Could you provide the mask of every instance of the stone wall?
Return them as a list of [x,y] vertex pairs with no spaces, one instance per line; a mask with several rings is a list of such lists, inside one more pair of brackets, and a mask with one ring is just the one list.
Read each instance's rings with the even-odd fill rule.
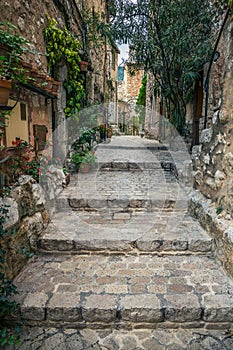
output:
[[[233,146],[232,138],[233,122],[233,102],[232,98],[233,94],[233,68],[232,64],[233,56],[233,24],[231,17],[225,27],[220,45],[218,49],[221,49],[221,59],[218,66],[214,66],[211,74],[210,85],[210,99],[209,114],[212,113],[211,120],[208,121],[208,128],[202,131],[200,137],[200,145],[193,147],[194,186],[198,193],[200,200],[192,199],[191,204],[192,211],[200,220],[203,225],[216,240],[216,250],[218,258],[229,273],[233,275],[233,262],[232,258],[233,254],[233,237],[232,233],[233,215]],[[211,216],[207,215],[205,207],[212,212]],[[224,225],[220,222],[224,221]]]
[[[51,75],[62,84],[66,78],[65,68],[64,63],[53,72],[48,68],[46,54],[46,44],[44,36],[44,31],[48,23],[48,17],[55,19],[61,28],[65,27],[80,40],[83,48],[79,50],[82,60],[84,56],[84,50],[89,54],[89,68],[87,73],[84,73],[84,81],[87,99],[90,104],[108,101],[116,101],[117,93],[116,82],[117,58],[115,68],[111,63],[112,56],[111,51],[112,49],[117,57],[117,47],[113,48],[108,42],[97,43],[94,41],[90,31],[85,34],[83,20],[83,11],[94,11],[98,13],[106,13],[106,3],[101,0],[75,1],[77,0],[44,0],[46,1],[26,0],[21,1],[15,0],[0,0],[1,14],[1,21],[8,21],[16,26],[16,33],[30,40],[32,53],[26,53],[24,58],[27,63],[31,63],[38,73],[43,74]],[[39,91],[33,92],[29,89],[26,90],[26,95],[21,93],[21,101],[28,104],[29,132],[29,142],[34,145],[33,124],[37,124],[46,126],[48,130],[47,139],[50,140],[51,132],[61,123],[65,123],[65,118],[64,109],[66,101],[66,94],[65,89],[61,86],[57,98],[52,99],[43,97]],[[62,154],[67,151],[66,147],[67,141],[66,133],[62,133],[59,138],[60,149],[58,149],[56,155],[62,158]],[[114,85],[109,86],[108,83],[113,77]],[[12,96],[16,100],[18,96]]]
[[52,166],[49,170],[50,170],[51,175],[45,179],[44,185],[39,184],[29,176],[24,176],[20,177],[18,182],[11,190],[8,196],[0,199],[0,206],[2,207],[6,206],[7,212],[8,210],[6,221],[4,225],[8,232],[8,234],[5,238],[0,241],[6,251],[6,257],[5,270],[7,275],[12,278],[16,276],[25,264],[32,254],[36,252],[36,242],[39,235],[47,226],[50,220],[49,218],[52,214],[54,209],[53,204],[56,197],[62,189],[65,184],[65,176],[62,171]]
[[[213,111],[211,123],[209,123],[209,127],[201,132],[200,139],[200,145],[194,147],[193,151],[195,187],[207,198],[211,199],[217,208],[222,207],[222,215],[233,217],[233,179],[232,175],[233,167],[233,145],[232,141],[233,119],[233,102],[232,98],[233,94],[233,86],[232,82],[233,76],[233,68],[232,64],[233,54],[233,42],[232,38],[233,30],[233,22],[229,21],[224,31],[223,36],[222,50],[221,55],[223,55],[223,63],[221,75],[221,89],[217,98],[215,89],[215,97],[212,95],[211,103],[215,101],[216,105]],[[214,68],[211,80],[215,87],[216,79],[216,71]]]
[[142,81],[144,74],[144,70],[140,69],[129,63],[124,65],[124,80],[118,83],[118,99],[119,103],[118,122],[120,124],[132,124],[132,113],[134,110],[139,93],[141,87]]

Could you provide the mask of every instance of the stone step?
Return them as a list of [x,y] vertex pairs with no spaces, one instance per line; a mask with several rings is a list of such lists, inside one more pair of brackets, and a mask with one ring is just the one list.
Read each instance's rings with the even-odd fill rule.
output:
[[56,199],[55,205],[57,212],[68,211],[73,209],[78,210],[100,210],[120,208],[126,210],[135,210],[139,209],[154,210],[168,209],[179,210],[188,208],[188,196],[175,179],[168,181],[163,174],[157,174],[153,172],[146,172],[128,175],[123,172],[111,172],[107,171],[94,173],[94,171],[87,174],[76,174],[72,176],[72,180],[69,186],[62,191]]
[[233,286],[211,258],[195,256],[129,256],[75,255],[77,256],[42,257],[34,258],[17,277],[14,282],[18,291],[17,300],[20,304],[26,324],[43,327],[81,328],[110,329],[146,329],[199,328],[223,330],[231,329],[233,320]]
[[[48,350],[52,349],[87,350],[173,350],[218,350],[233,350],[233,334],[229,331],[215,331],[199,329],[188,329],[156,330],[150,329],[144,330],[112,330],[112,331],[101,329],[103,330],[84,329],[80,330],[74,329],[69,329],[29,327],[25,327],[21,332],[21,340],[19,350],[38,349],[44,349]],[[6,348],[11,350],[12,347]]]
[[103,254],[113,254],[117,252],[128,254],[143,254],[152,252],[156,254],[207,254],[211,255],[214,250],[214,244],[212,239],[200,226],[197,222],[188,215],[183,212],[153,212],[138,212],[136,215],[129,212],[104,212],[102,216],[99,213],[73,212],[59,213],[54,216],[52,222],[38,240],[38,247],[41,252],[48,253],[68,253],[77,254],[81,252],[87,253],[96,252]]
[[56,212],[60,212],[72,210],[102,211],[101,212],[108,210],[116,211],[125,210],[134,211],[143,209],[151,212],[159,210],[182,210],[187,208],[187,199],[167,198],[163,198],[166,196],[158,196],[157,199],[136,198],[123,198],[119,199],[113,198],[87,198],[83,197],[79,198],[74,194],[68,198],[65,196],[61,196],[56,199]]

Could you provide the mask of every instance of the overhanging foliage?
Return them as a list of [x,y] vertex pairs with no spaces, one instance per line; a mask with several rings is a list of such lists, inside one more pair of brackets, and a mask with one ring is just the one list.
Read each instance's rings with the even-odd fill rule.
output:
[[155,88],[159,93],[164,102],[166,115],[175,126],[181,134],[185,126],[186,105],[187,101],[191,94],[196,80],[199,76],[199,72],[205,62],[209,60],[212,50],[213,19],[215,15],[216,7],[223,5],[221,0],[216,5],[207,0],[139,0],[135,1],[127,0],[115,0],[115,18],[113,19],[112,36],[123,43],[127,43],[131,46],[130,61],[144,65],[145,69],[152,72],[155,80]]

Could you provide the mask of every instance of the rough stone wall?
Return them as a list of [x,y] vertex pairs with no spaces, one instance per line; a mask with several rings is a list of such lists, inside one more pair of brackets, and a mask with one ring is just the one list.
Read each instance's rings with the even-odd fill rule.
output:
[[47,226],[49,222],[49,214],[51,214],[53,209],[53,202],[58,194],[62,189],[65,183],[65,177],[62,171],[53,167],[54,168],[50,168],[53,177],[46,177],[46,185],[42,186],[39,184],[29,176],[23,176],[19,178],[18,184],[13,187],[8,197],[4,198],[0,198],[0,205],[1,207],[6,205],[8,211],[5,226],[9,233],[4,240],[0,240],[6,252],[6,259],[5,268],[6,274],[10,277],[15,277],[25,264],[31,255],[37,250],[36,242],[39,235]]
[[[232,141],[233,115],[233,103],[232,99],[233,93],[233,83],[232,85],[233,73],[232,63],[233,55],[233,42],[232,38],[233,28],[233,22],[229,21],[224,31],[222,47],[223,63],[221,75],[221,79],[219,76],[220,72],[214,69],[212,73],[211,82],[213,82],[211,103],[215,102],[212,116],[212,119],[208,129],[203,130],[200,137],[200,145],[195,147],[193,151],[194,163],[194,173],[195,185],[205,197],[210,199],[215,203],[216,207],[222,206],[224,215],[228,215],[233,216],[233,180],[232,176],[233,164],[233,145]],[[221,90],[216,88],[216,79],[221,81]],[[216,91],[220,91],[218,97]]]
[[135,104],[139,93],[142,81],[142,79],[144,75],[144,70],[142,69],[135,69],[133,65],[131,64],[125,64],[124,69],[124,79],[122,83],[120,84],[120,88],[118,92],[118,96],[119,100],[126,102],[129,102]]
[[[220,61],[218,67],[215,65],[212,71],[211,78],[210,100],[209,113],[212,113],[212,117],[208,124],[208,128],[202,131],[200,137],[200,145],[193,148],[194,184],[195,189],[202,195],[200,201],[192,199],[191,202],[192,211],[200,220],[204,226],[216,240],[216,253],[218,258],[229,273],[233,276],[233,237],[232,233],[233,213],[233,145],[232,139],[233,121],[233,102],[232,98],[233,94],[233,68],[232,64],[233,56],[233,25],[232,18],[230,18],[224,30],[220,47],[221,51],[222,62]],[[211,218],[208,214],[208,210],[203,207],[209,208],[209,212],[212,211]],[[225,224],[221,224],[222,219]]]
[[[131,113],[134,109],[141,86],[143,75],[144,77],[144,70],[135,68],[132,64],[125,64],[124,69],[124,79],[122,82],[118,83],[118,101],[120,101],[119,107],[123,110],[124,110],[125,114],[124,120],[125,124],[127,124],[131,118],[130,111]],[[124,122],[123,121],[121,113],[120,111],[118,117],[118,122],[120,123]]]

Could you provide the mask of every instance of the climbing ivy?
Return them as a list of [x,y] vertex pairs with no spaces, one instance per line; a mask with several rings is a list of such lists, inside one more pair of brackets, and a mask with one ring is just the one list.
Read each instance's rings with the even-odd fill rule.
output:
[[68,69],[68,75],[67,80],[63,83],[67,91],[67,100],[66,104],[65,113],[67,117],[73,116],[75,114],[81,109],[81,105],[83,100],[85,96],[85,92],[83,84],[83,77],[80,73],[79,65],[78,65],[81,60],[79,53],[81,48],[81,44],[77,38],[69,32],[67,28],[61,29],[58,26],[58,22],[54,19],[48,18],[48,25],[45,31],[45,38],[47,43],[46,48],[47,49],[48,65],[53,69],[62,61],[64,61]]

